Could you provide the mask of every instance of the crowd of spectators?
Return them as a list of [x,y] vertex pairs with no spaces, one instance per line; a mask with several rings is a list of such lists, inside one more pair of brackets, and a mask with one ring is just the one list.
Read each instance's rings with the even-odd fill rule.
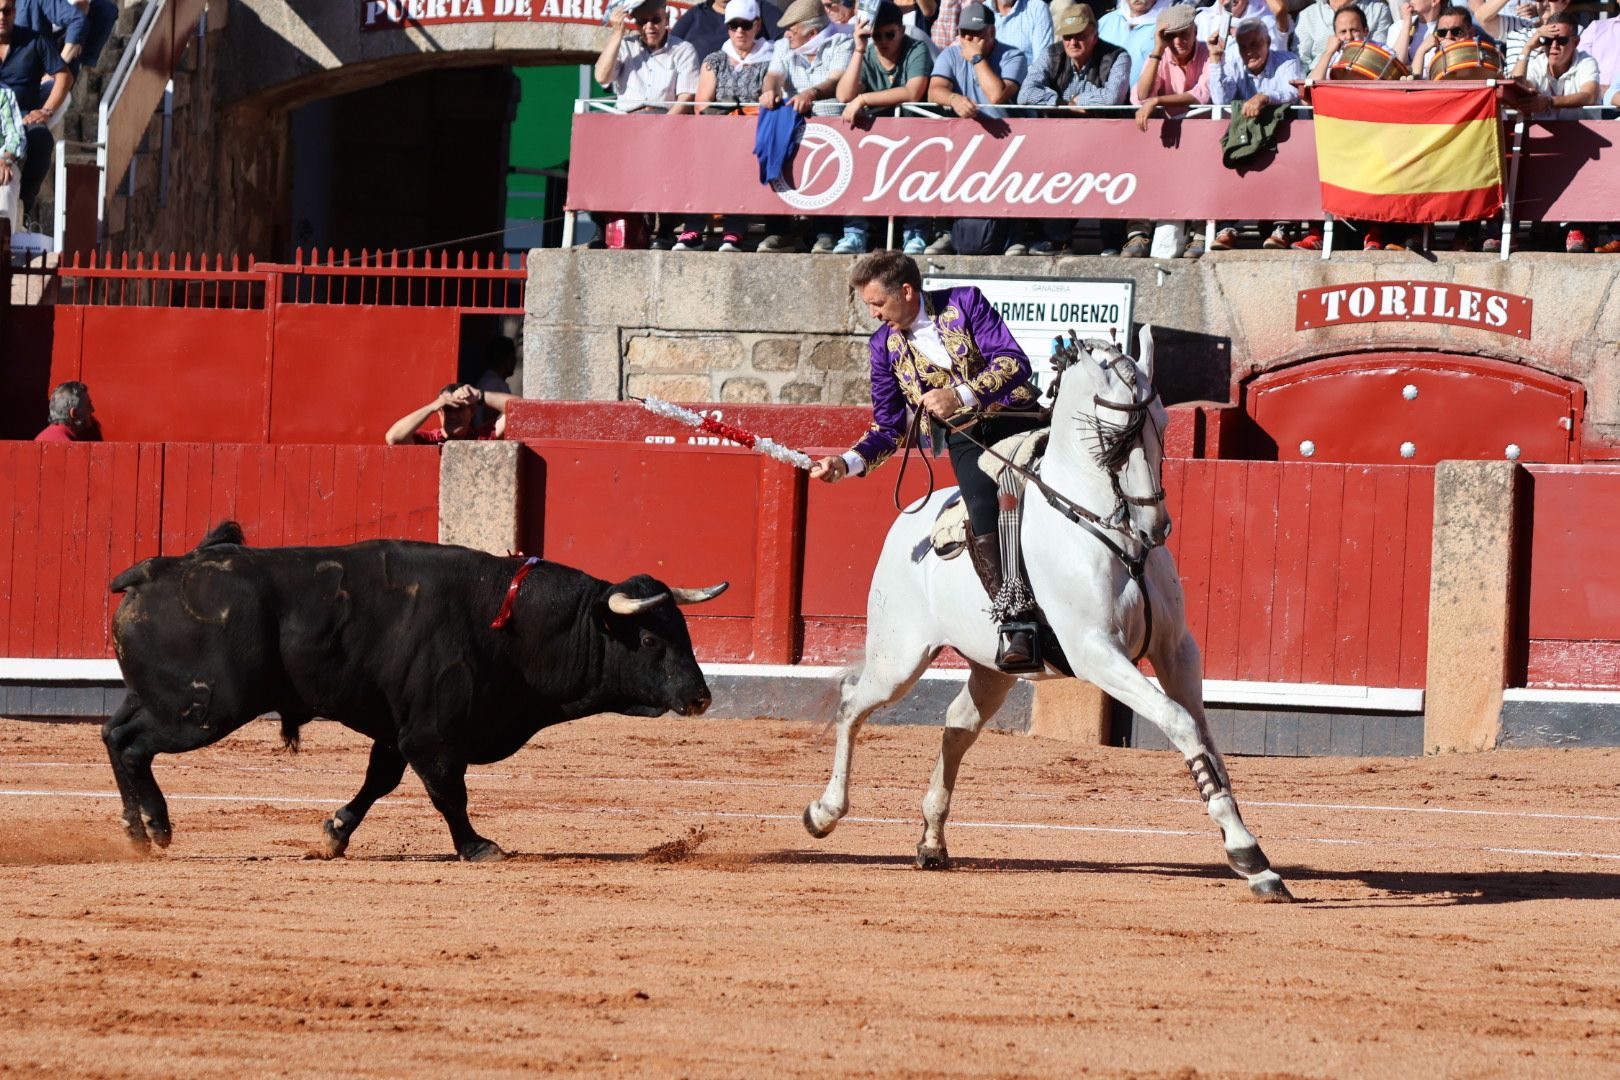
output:
[[[1345,46],[1367,41],[1386,49],[1420,76],[1443,47],[1470,39],[1493,42],[1504,57],[1502,75],[1522,79],[1533,91],[1529,106],[1538,120],[1577,117],[1584,106],[1620,103],[1620,19],[1598,19],[1583,27],[1568,11],[1570,0],[1467,0],[1467,7],[1436,0],[1118,0],[1107,10],[1071,0],[884,0],[867,16],[845,0],[793,0],[779,10],[771,0],[715,0],[686,11],[671,33],[662,0],[650,0],[629,14],[619,13],[596,67],[597,79],[616,92],[620,109],[747,113],[787,104],[804,116],[841,117],[852,126],[919,102],[960,118],[994,122],[1013,115],[1073,118],[1133,115],[1144,133],[1155,116],[1175,119],[1200,106],[1230,106],[1237,139],[1268,140],[1285,108],[1299,103],[1306,80],[1324,78]],[[1076,221],[967,218],[939,221],[911,218],[901,223],[899,245],[906,253],[1053,254],[1072,248]],[[768,220],[758,250],[861,254],[872,248],[872,228],[863,217],[845,217],[836,233],[830,219],[783,219]],[[1189,222],[1098,221],[1102,253],[1145,258],[1157,226],[1191,242],[1176,248],[1190,258],[1204,253],[1202,232]],[[651,244],[685,250],[743,250],[749,221],[733,214],[720,220],[717,244],[706,238],[711,221],[707,215],[681,222],[671,236],[654,236]],[[1262,247],[1320,249],[1322,228],[1278,221],[1261,224]],[[1368,250],[1411,244],[1405,231],[1353,223]],[[1590,251],[1588,227],[1566,222],[1565,250]],[[1236,245],[1241,223],[1220,223],[1211,246],[1219,251]],[[1457,229],[1457,247],[1474,247],[1486,223],[1470,222]],[[1597,250],[1620,251],[1620,239]]]
[[54,136],[71,101],[71,92],[84,67],[95,68],[115,25],[119,9],[114,0],[0,0],[0,211],[19,232],[27,215],[31,213],[44,179],[49,174],[54,151]]

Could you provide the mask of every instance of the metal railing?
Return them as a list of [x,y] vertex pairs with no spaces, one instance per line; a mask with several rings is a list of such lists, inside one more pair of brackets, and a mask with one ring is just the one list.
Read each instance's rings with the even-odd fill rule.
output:
[[449,307],[476,314],[522,315],[528,270],[521,264],[513,266],[502,252],[361,252],[358,256],[334,251],[305,253],[300,249],[291,263],[276,263],[241,257],[174,255],[71,253],[55,270],[57,303],[81,306],[123,306],[260,311],[270,304],[399,307]]

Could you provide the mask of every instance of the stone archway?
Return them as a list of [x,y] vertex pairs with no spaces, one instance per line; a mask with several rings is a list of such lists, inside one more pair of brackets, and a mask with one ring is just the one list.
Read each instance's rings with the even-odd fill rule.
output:
[[1585,395],[1581,385],[1525,366],[1473,356],[1412,351],[1385,352],[1322,358],[1255,377],[1243,386],[1243,409],[1264,451],[1274,449],[1277,460],[1307,460],[1375,464],[1432,464],[1445,459],[1517,459],[1525,462],[1578,463]]

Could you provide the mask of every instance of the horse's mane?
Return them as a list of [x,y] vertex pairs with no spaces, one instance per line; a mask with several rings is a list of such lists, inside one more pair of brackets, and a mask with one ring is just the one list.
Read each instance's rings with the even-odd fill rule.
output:
[[[1094,460],[1103,470],[1112,471],[1123,467],[1148,417],[1147,409],[1124,412],[1099,407],[1112,414],[1123,416],[1123,421],[1106,420],[1096,412],[1081,412],[1076,419],[1091,445]],[[1116,358],[1105,367],[1129,386],[1134,400],[1136,388],[1136,369],[1134,363],[1122,355],[1116,353]],[[1120,375],[1120,367],[1126,368],[1126,375]]]

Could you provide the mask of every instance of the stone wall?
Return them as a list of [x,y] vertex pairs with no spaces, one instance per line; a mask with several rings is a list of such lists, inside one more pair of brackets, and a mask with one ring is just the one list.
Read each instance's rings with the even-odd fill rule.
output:
[[[1158,328],[1160,386],[1169,400],[1230,400],[1236,385],[1254,374],[1325,356],[1387,351],[1449,352],[1522,363],[1585,385],[1587,441],[1620,445],[1620,296],[1613,296],[1614,262],[1606,257],[1520,252],[1506,262],[1485,254],[1343,253],[1329,260],[1293,252],[1234,251],[1192,260],[931,257],[926,267],[952,274],[1130,278],[1136,282],[1135,320]],[[834,256],[549,249],[531,252],[523,379],[529,397],[612,401],[642,391],[684,401],[764,401],[841,404],[868,400],[863,345],[871,323],[845,284],[851,258]],[[1353,282],[1407,280],[1480,286],[1533,298],[1533,332],[1528,341],[1470,328],[1418,323],[1374,323],[1295,332],[1295,291]]]

